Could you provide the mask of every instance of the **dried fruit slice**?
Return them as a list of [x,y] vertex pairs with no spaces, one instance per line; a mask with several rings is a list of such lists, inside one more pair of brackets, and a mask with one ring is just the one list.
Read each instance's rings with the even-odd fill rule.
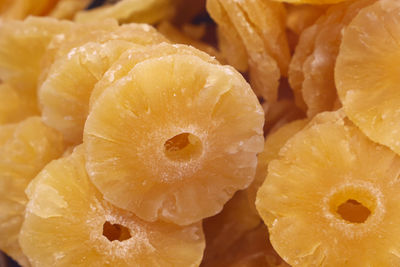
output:
[[289,264],[309,266],[369,266],[397,266],[400,262],[399,254],[400,248],[398,240],[400,217],[398,206],[400,185],[398,177],[400,172],[400,157],[389,149],[371,141],[345,117],[343,110],[330,112],[320,114],[303,130],[290,139],[280,151],[280,159],[270,162],[268,170],[268,176],[258,192],[256,206],[269,229],[271,242],[277,251]]
[[82,143],[83,128],[88,114],[89,104],[89,99],[93,88],[107,70],[119,57],[126,50],[137,46],[130,42],[117,40],[113,40],[103,44],[90,42],[82,46],[73,48],[68,54],[60,57],[51,65],[46,78],[39,88],[39,99],[41,107],[43,120],[48,125],[58,130],[63,134],[65,139],[70,142],[76,144]]
[[98,98],[107,88],[112,86],[129,73],[135,65],[143,61],[154,58],[158,58],[170,55],[193,55],[198,57],[207,62],[219,64],[214,58],[203,52],[190,46],[176,44],[172,45],[168,43],[159,43],[161,44],[150,45],[127,50],[121,56],[106,72],[101,80],[96,84],[90,97],[90,108],[94,105]]
[[89,4],[93,1],[89,0],[58,0],[57,5],[51,11],[48,15],[48,16],[60,19],[72,19],[78,11],[82,10],[89,6]]
[[307,112],[308,117],[312,117],[319,113],[319,112],[333,110],[337,97],[336,89],[334,81],[334,68],[336,59],[341,41],[343,29],[348,25],[361,9],[375,2],[377,0],[364,0],[356,1],[352,0],[330,7],[323,16],[318,19],[315,24],[303,31],[301,35],[289,68],[289,80],[290,84],[293,89],[297,105]]
[[287,3],[296,4],[309,4],[318,5],[331,4],[335,4],[347,1],[353,1],[351,0],[273,0],[275,1]]
[[[225,30],[222,38],[231,38],[223,44],[227,46],[227,42],[236,41],[238,35],[247,51],[251,84],[256,93],[270,102],[277,101],[280,74],[286,76],[290,57],[288,44],[285,33],[285,10],[282,4],[270,1],[250,0],[239,1],[229,0],[209,0],[207,3],[207,9],[217,24],[222,26],[221,30]],[[236,32],[236,34],[228,33],[230,32]]]
[[11,123],[15,123],[20,121],[30,116],[39,115],[39,110],[36,101],[36,95],[29,95],[29,93],[17,89],[6,83],[2,83],[0,86],[0,125]]
[[236,191],[247,187],[253,181],[256,164],[256,154],[262,150],[263,141],[262,130],[264,119],[263,111],[256,97],[241,75],[231,67],[208,63],[195,56],[177,55],[146,60],[136,65],[128,75],[102,93],[91,110],[84,128],[84,142],[87,153],[87,168],[90,178],[109,201],[120,207],[131,211],[145,220],[152,221],[159,219],[180,224],[188,224],[218,213]]
[[303,119],[301,120],[296,120],[288,123],[282,126],[278,129],[267,136],[264,146],[264,149],[262,153],[258,154],[258,159],[256,172],[255,179],[246,191],[250,203],[250,207],[255,209],[255,204],[257,192],[259,188],[263,183],[268,173],[268,166],[271,161],[279,158],[279,152],[280,150],[290,138],[305,127],[309,121],[308,119]]
[[62,33],[66,32],[72,28],[74,24],[70,22],[57,20],[49,18],[40,18],[30,17],[24,21],[4,20],[0,25],[0,80],[8,83],[15,87],[35,93],[38,77],[41,70],[41,61],[48,45],[54,36],[63,37]]
[[25,207],[27,200],[24,192],[27,185],[44,166],[52,160],[62,155],[64,146],[61,134],[50,128],[44,125],[39,117],[31,117],[17,124],[9,124],[0,126],[0,228],[0,249],[4,251],[24,266],[29,266],[27,260],[21,251],[18,241],[18,237],[24,216]]
[[396,25],[400,25],[400,3],[396,1],[388,1],[384,0],[362,10],[345,31],[336,66],[335,79],[339,95],[347,115],[367,136],[376,142],[386,145],[399,154],[400,150],[400,144],[398,140],[400,117],[397,106],[397,98],[400,85],[400,78],[398,64],[400,60],[400,30]]
[[106,264],[112,266],[199,266],[204,247],[204,239],[200,223],[183,227],[159,222],[151,223],[142,221],[131,213],[116,208],[102,199],[101,195],[90,182],[85,169],[85,159],[82,147],[77,147],[71,155],[50,163],[45,168],[32,182],[26,190],[29,200],[27,207],[26,215],[19,239],[22,249],[34,266],[102,266]]
[[300,35],[302,31],[311,26],[312,26],[319,17],[324,14],[329,5],[287,5],[287,18],[286,23],[288,28],[297,35]]
[[154,24],[162,20],[170,18],[174,15],[174,9],[173,0],[123,0],[111,5],[105,5],[101,7],[89,10],[79,12],[74,19],[78,22],[86,22],[101,21],[108,18],[112,18],[116,19],[121,23],[133,22]]
[[38,16],[47,14],[56,4],[58,0],[12,0],[3,2],[1,8],[1,14],[2,18],[20,19],[24,19],[29,15],[34,15]]

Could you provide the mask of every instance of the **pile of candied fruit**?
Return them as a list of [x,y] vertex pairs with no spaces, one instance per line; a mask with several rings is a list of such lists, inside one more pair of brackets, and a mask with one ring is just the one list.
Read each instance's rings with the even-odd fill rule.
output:
[[[400,129],[400,62],[400,0],[95,0],[0,0],[0,249],[22,267],[121,266],[283,267],[288,266],[366,266],[383,267],[400,266]],[[0,258],[0,266],[9,265]]]

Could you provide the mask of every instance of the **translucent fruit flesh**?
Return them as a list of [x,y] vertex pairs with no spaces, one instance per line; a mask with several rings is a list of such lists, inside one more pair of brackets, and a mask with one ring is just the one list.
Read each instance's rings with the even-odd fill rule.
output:
[[[208,63],[197,57],[185,55],[173,55],[146,60],[138,64],[123,78],[105,90],[96,101],[90,112],[84,131],[84,142],[87,154],[87,168],[91,179],[103,194],[107,200],[122,208],[129,210],[145,220],[152,221],[159,219],[185,225],[218,213],[235,191],[246,188],[253,180],[256,164],[256,154],[262,150],[263,141],[262,130],[264,118],[263,111],[250,87],[238,73],[231,67]],[[182,148],[176,143],[173,150],[177,152],[176,159],[172,159],[167,156],[169,151],[165,143],[180,136],[188,139],[184,142],[189,145]]]
[[340,99],[349,118],[370,138],[374,141],[389,147],[400,155],[400,144],[398,140],[400,117],[397,106],[400,83],[399,67],[400,57],[400,29],[397,25],[400,25],[400,3],[396,1],[380,1],[375,4],[363,9],[345,30],[335,70],[335,79]]
[[32,181],[26,192],[29,199],[24,223],[21,232],[19,240],[24,252],[29,258],[33,266],[100,266],[104,265],[117,266],[197,266],[200,262],[204,246],[204,239],[200,223],[183,227],[159,222],[151,223],[145,222],[139,219],[131,213],[119,209],[104,201],[99,193],[91,183],[86,173],[83,147],[77,147],[71,155],[48,164],[42,172]]
[[0,249],[4,251],[24,266],[28,266],[28,262],[22,252],[18,243],[18,236],[24,216],[25,207],[27,200],[24,192],[27,185],[44,166],[52,160],[59,157],[63,152],[64,146],[61,134],[43,124],[39,117],[31,117],[19,123],[0,126],[0,233]]
[[[400,170],[400,157],[390,150],[369,140],[345,116],[343,110],[335,112],[323,113],[315,117],[308,126],[291,138],[280,151],[280,158],[269,163],[268,176],[258,192],[256,204],[259,212],[269,229],[271,242],[279,254],[290,264],[296,265],[353,266],[388,266],[399,265],[400,259],[396,256],[400,250],[398,239],[400,216],[398,209],[400,183],[398,177]],[[345,210],[353,210],[353,218]]]

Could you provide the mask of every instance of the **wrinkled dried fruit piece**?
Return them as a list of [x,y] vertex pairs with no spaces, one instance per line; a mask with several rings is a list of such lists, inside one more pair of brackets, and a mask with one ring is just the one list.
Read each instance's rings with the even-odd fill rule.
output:
[[130,22],[154,24],[162,20],[170,18],[174,15],[175,8],[174,10],[173,0],[123,0],[111,5],[105,5],[94,9],[82,11],[75,16],[75,20],[78,22],[86,22],[101,21],[108,18],[117,19],[121,23],[126,23]]
[[237,191],[232,199],[225,204],[222,212],[212,217],[205,219],[203,223],[206,240],[206,248],[203,259],[202,266],[210,266],[220,258],[222,258],[229,253],[230,248],[249,231],[260,225],[261,219],[256,210],[250,208],[247,196],[246,191]]
[[49,18],[41,18],[31,17],[23,21],[5,20],[0,23],[0,80],[20,89],[26,90],[33,94],[36,94],[37,81],[41,70],[41,61],[48,45],[53,37],[68,31],[73,27],[73,23],[65,21],[60,21]]
[[27,260],[23,254],[18,243],[18,237],[24,217],[25,206],[27,201],[24,191],[27,185],[42,168],[50,161],[62,155],[64,146],[61,134],[50,128],[44,125],[39,117],[31,117],[19,123],[0,126],[0,228],[0,249],[4,251],[24,266],[28,266]]
[[159,31],[161,33],[174,43],[176,43],[190,45],[215,57],[222,63],[224,62],[224,59],[222,55],[213,47],[206,43],[199,40],[196,40],[186,35],[178,29],[173,26],[170,22],[165,21],[161,23],[160,23],[157,28]]
[[45,168],[32,182],[26,190],[29,200],[24,221],[19,240],[23,250],[34,266],[101,266],[106,263],[112,266],[197,266],[200,262],[204,246],[204,239],[200,223],[184,227],[159,222],[151,223],[142,221],[131,213],[116,208],[102,199],[101,195],[91,183],[86,173],[84,151],[82,147],[77,147],[71,155],[50,163]]
[[89,4],[93,1],[91,0],[59,0],[54,8],[48,15],[48,16],[53,17],[60,19],[72,19],[78,11],[82,10],[89,6]]
[[257,192],[259,188],[263,183],[268,173],[268,166],[271,161],[278,158],[280,150],[290,138],[305,127],[309,121],[308,119],[303,119],[301,120],[296,120],[288,123],[282,126],[267,136],[264,146],[264,149],[262,153],[258,154],[258,159],[256,173],[255,178],[253,182],[246,191],[251,208],[255,208],[255,204]]
[[29,15],[33,15],[38,16],[45,15],[57,4],[58,0],[12,0],[8,1],[1,1],[0,5],[1,17],[9,19],[24,19]]
[[[397,266],[400,262],[398,255],[400,250],[398,239],[400,216],[398,207],[400,184],[398,177],[400,170],[400,157],[387,148],[372,142],[355,126],[345,116],[343,110],[335,112],[328,112],[317,115],[311,123],[289,140],[281,150],[279,159],[270,162],[266,180],[258,192],[256,204],[259,212],[269,229],[271,242],[277,251],[289,264],[309,266],[319,265],[330,266]],[[331,242],[333,236],[336,242]]]
[[70,142],[76,144],[82,143],[83,128],[88,114],[90,95],[95,85],[112,64],[126,50],[137,46],[130,42],[117,40],[112,40],[103,44],[90,42],[82,46],[73,48],[69,53],[59,58],[51,65],[46,78],[39,88],[39,98],[43,119],[46,124],[58,130],[63,134],[65,139]]
[[315,22],[320,16],[324,14],[329,5],[289,5],[287,8],[287,18],[286,23],[288,28],[293,32],[298,35],[304,30],[310,26],[315,23]]
[[136,65],[129,74],[105,90],[96,101],[89,114],[84,131],[84,143],[86,147],[88,161],[86,165],[91,179],[103,194],[107,200],[122,208],[129,210],[145,220],[152,221],[159,219],[180,224],[188,224],[216,214],[237,190],[246,188],[254,178],[256,163],[256,154],[262,150],[263,143],[262,128],[264,120],[264,113],[256,97],[241,75],[231,67],[208,63],[196,56],[180,55],[173,55],[146,60]]
[[121,55],[121,56],[107,71],[99,82],[95,86],[90,98],[90,108],[94,105],[98,98],[108,87],[112,86],[129,73],[135,65],[143,61],[154,58],[158,58],[170,55],[194,55],[209,63],[220,64],[214,58],[203,52],[190,46],[176,44],[172,45],[168,43],[159,43],[161,44],[149,45],[128,50]]
[[388,1],[384,0],[364,9],[359,14],[345,30],[343,40],[337,61],[335,79],[339,95],[347,115],[367,136],[376,142],[384,144],[400,155],[400,144],[398,140],[400,117],[398,110],[398,93],[400,86],[399,64],[400,60],[400,27],[400,3],[396,1]]
[[252,87],[258,95],[262,96],[270,102],[276,101],[278,94],[279,79],[281,74],[285,77],[290,59],[290,54],[285,32],[285,10],[282,4],[274,2],[255,0],[233,1],[235,0],[209,0],[207,3],[207,8],[211,16],[220,26],[223,40],[223,45],[226,46],[240,38],[248,54],[248,65]]
[[323,16],[318,19],[315,24],[306,29],[302,33],[294,55],[289,68],[289,80],[290,84],[293,89],[297,105],[307,112],[308,117],[312,117],[319,113],[319,112],[333,110],[337,97],[336,89],[334,79],[334,68],[341,41],[343,29],[348,25],[361,9],[375,2],[377,0],[364,0],[356,1],[352,0],[330,7]]
[[27,91],[17,89],[6,83],[0,83],[0,125],[11,123],[15,123],[20,121],[30,116],[39,115],[39,110],[36,101],[36,95],[31,95],[30,92],[25,92]]

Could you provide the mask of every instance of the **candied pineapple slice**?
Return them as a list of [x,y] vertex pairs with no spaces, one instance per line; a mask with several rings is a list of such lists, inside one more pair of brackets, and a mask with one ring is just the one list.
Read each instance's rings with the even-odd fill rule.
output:
[[[285,10],[283,4],[270,1],[252,0],[237,1],[231,0],[207,0],[207,10],[220,28],[223,47],[230,45],[236,45],[240,50],[242,46],[234,44],[239,39],[246,49],[248,57],[248,65],[251,84],[256,93],[270,102],[277,101],[279,81],[281,74],[286,76],[290,58],[289,48],[285,33]],[[237,57],[235,53],[231,55],[225,55],[229,62],[229,56]],[[238,52],[243,58],[243,50]],[[224,48],[226,52],[235,50],[228,50]]]
[[82,11],[75,16],[75,20],[78,22],[85,22],[100,21],[109,18],[117,19],[121,23],[133,22],[154,24],[162,20],[170,18],[174,15],[175,8],[174,10],[173,0],[122,0],[117,3],[110,5],[106,5],[94,9]]
[[334,68],[342,37],[342,31],[351,21],[361,9],[375,2],[377,0],[362,0],[356,1],[352,0],[330,7],[323,16],[318,19],[315,24],[306,29],[301,33],[299,41],[289,67],[289,80],[290,84],[293,89],[297,105],[307,112],[308,117],[312,117],[320,112],[334,110],[337,97],[336,89],[334,79]]
[[158,44],[150,45],[127,50],[121,56],[107,71],[99,82],[96,84],[90,97],[90,107],[92,107],[102,93],[109,87],[116,83],[122,78],[128,74],[135,65],[143,61],[154,58],[158,58],[170,55],[193,55],[198,57],[207,62],[219,64],[214,58],[203,52],[190,46],[176,44],[172,45],[168,43],[162,43]]
[[39,115],[39,110],[37,104],[36,96],[22,90],[17,89],[6,83],[0,83],[0,125],[11,123],[15,123],[20,121],[30,116]]
[[63,140],[61,134],[50,128],[44,125],[39,117],[31,117],[19,123],[0,126],[0,231],[0,249],[4,251],[24,266],[29,266],[27,260],[21,251],[18,241],[18,237],[24,217],[25,206],[27,201],[24,191],[27,185],[42,168],[50,161],[62,155],[64,148]]
[[371,141],[345,117],[343,110],[328,112],[317,115],[312,122],[288,141],[281,150],[279,159],[269,163],[268,176],[258,192],[256,204],[259,212],[269,229],[271,242],[279,254],[290,264],[301,266],[395,266],[400,265],[400,246],[398,241],[400,220],[400,214],[398,209],[400,184],[398,175],[400,171],[400,157],[389,149]]
[[345,30],[335,70],[335,79],[340,99],[349,118],[372,140],[389,147],[400,155],[400,143],[397,138],[400,131],[400,115],[398,111],[398,92],[400,88],[400,74],[399,70],[400,54],[400,11],[400,1],[388,1],[384,0],[364,9],[359,14]]
[[18,88],[29,91],[35,95],[37,82],[41,69],[41,61],[48,45],[54,36],[63,37],[62,33],[66,32],[72,28],[74,24],[66,21],[59,21],[55,19],[30,17],[24,21],[4,20],[0,22],[0,80]]
[[84,142],[87,154],[87,168],[90,178],[107,200],[119,207],[133,212],[139,217],[148,221],[163,220],[185,225],[218,213],[236,191],[247,187],[254,178],[256,163],[256,154],[262,150],[263,143],[262,128],[264,120],[264,113],[256,97],[241,75],[232,68],[206,62],[198,57],[186,55],[171,55],[158,58],[149,59],[138,64],[124,77],[104,91],[91,109],[84,130]]
[[39,98],[43,119],[46,124],[58,130],[63,134],[65,139],[70,142],[76,144],[82,143],[83,127],[88,113],[89,101],[92,90],[97,82],[101,79],[103,75],[112,64],[126,50],[136,46],[132,42],[113,40],[103,44],[90,42],[82,46],[73,48],[69,53],[57,59],[51,66],[44,81],[39,88]]
[[141,220],[131,213],[118,209],[102,199],[101,195],[89,180],[85,168],[85,160],[83,147],[78,146],[71,155],[52,162],[46,166],[32,182],[26,190],[29,200],[26,211],[26,215],[20,235],[19,241],[24,252],[33,266],[102,266],[106,264],[112,266],[196,266],[200,263],[204,246],[204,239],[200,223],[182,227],[160,222],[150,223]]

